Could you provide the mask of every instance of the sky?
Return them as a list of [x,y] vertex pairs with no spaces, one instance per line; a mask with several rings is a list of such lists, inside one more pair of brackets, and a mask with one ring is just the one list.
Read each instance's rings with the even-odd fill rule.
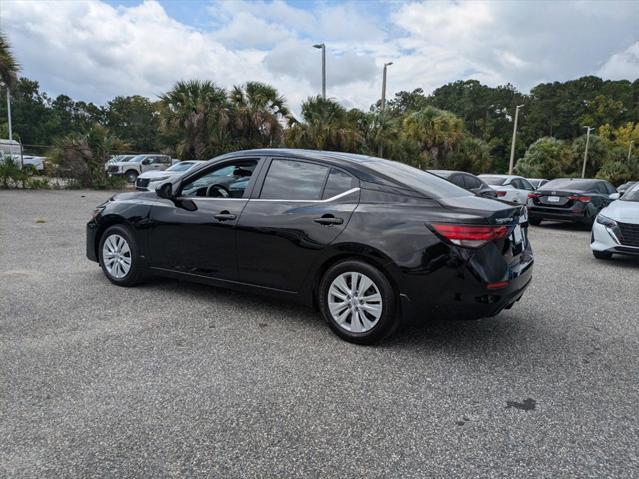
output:
[[295,113],[303,100],[321,91],[321,53],[311,45],[325,42],[327,59],[327,95],[345,106],[367,109],[380,97],[383,63],[394,62],[388,69],[387,98],[398,91],[422,88],[427,93],[448,82],[473,78],[491,86],[511,83],[524,93],[540,82],[564,81],[593,73],[606,79],[639,79],[639,1],[607,0],[525,1],[441,0],[376,2],[372,1],[214,0],[117,0],[31,1],[1,0],[0,5],[0,30],[7,35],[25,76],[40,82],[41,88],[52,95],[64,93],[73,98],[103,104],[117,95],[143,95],[154,99],[179,80],[207,79],[227,88],[253,79],[273,84],[286,99]]

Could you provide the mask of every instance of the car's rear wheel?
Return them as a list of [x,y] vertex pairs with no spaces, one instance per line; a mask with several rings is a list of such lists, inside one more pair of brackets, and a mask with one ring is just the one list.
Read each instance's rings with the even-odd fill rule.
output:
[[379,341],[393,332],[399,323],[396,306],[397,300],[395,293],[389,281],[383,273],[368,263],[358,260],[346,260],[333,265],[324,275],[320,283],[319,294],[319,301],[320,311],[333,331],[342,338],[348,341],[359,344],[369,344]]
[[138,174],[137,172],[133,170],[128,170],[125,175],[127,182],[132,184],[135,183],[138,176]]
[[593,256],[597,259],[605,260],[609,260],[613,257],[612,253],[607,252],[603,251],[594,251],[593,249]]
[[541,224],[542,220],[538,218],[529,218],[529,223],[534,226],[538,226]]
[[127,228],[122,225],[115,225],[106,229],[101,239],[99,247],[99,254],[100,264],[105,275],[112,283],[121,286],[133,286],[141,281],[143,273],[143,268],[140,262],[138,249],[133,237]]

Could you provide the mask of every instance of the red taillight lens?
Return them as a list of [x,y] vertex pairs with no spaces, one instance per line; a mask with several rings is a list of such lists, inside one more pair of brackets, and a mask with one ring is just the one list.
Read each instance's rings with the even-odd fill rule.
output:
[[479,247],[490,241],[502,238],[508,234],[509,228],[506,226],[476,226],[462,225],[440,224],[433,224],[432,227],[442,236],[454,244],[461,246],[475,248]]
[[498,197],[502,197],[506,196],[507,192],[505,191],[496,191],[496,196]]
[[572,195],[568,197],[570,200],[579,201],[585,203],[586,203],[590,202],[592,198],[588,196]]
[[502,289],[507,287],[509,283],[506,281],[502,281],[500,282],[488,283],[486,286],[487,289],[493,290],[498,289]]
[[528,198],[538,198],[542,196],[541,194],[537,193],[528,193]]

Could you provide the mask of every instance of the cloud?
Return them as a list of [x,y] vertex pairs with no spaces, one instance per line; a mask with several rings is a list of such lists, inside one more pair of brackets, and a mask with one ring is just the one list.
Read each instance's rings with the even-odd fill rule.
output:
[[618,53],[613,54],[599,70],[597,74],[605,79],[617,80],[630,79],[635,79],[639,78],[639,41],[633,44],[623,51]]
[[147,0],[135,5],[113,6],[100,0],[41,2],[2,1],[2,28],[8,35],[25,75],[39,81],[44,89],[53,94],[65,93],[75,98],[102,103],[118,95],[140,94],[152,97],[169,89],[178,79],[209,79],[227,88],[252,79],[273,84],[288,100],[295,113],[304,99],[321,91],[321,55],[312,44],[327,43],[327,93],[344,104],[366,109],[380,97],[382,64],[392,60],[388,78],[388,98],[396,91],[421,87],[427,92],[450,81],[474,78],[491,85],[510,83],[525,91],[541,81],[565,80],[594,72],[610,78],[637,78],[639,3],[613,0],[598,2],[575,0],[564,2],[478,1],[440,1],[385,3],[351,2],[288,3],[283,0],[214,1],[189,23],[181,8],[179,22],[169,14],[176,4]]

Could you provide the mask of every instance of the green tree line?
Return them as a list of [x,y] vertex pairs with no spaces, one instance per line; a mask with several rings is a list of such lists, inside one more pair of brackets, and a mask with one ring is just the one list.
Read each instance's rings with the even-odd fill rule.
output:
[[[145,152],[165,152],[183,159],[208,159],[220,153],[241,149],[265,147],[290,147],[334,150],[379,155],[423,168],[459,169],[477,173],[507,171],[512,135],[512,116],[516,105],[524,105],[520,113],[516,148],[517,172],[527,176],[553,177],[580,174],[584,148],[584,124],[596,128],[590,139],[587,175],[604,177],[616,182],[639,178],[639,81],[611,81],[588,75],[577,80],[539,84],[526,95],[510,85],[490,87],[473,80],[451,82],[426,95],[421,89],[397,92],[382,111],[379,101],[366,111],[345,108],[333,99],[309,98],[303,103],[298,118],[292,115],[285,99],[272,86],[258,82],[248,82],[228,90],[208,81],[180,81],[169,91],[154,99],[137,96],[119,96],[103,105],[77,101],[63,94],[54,98],[41,91],[38,82],[24,77],[16,81],[11,93],[14,136],[27,146],[26,151],[42,154],[53,145],[56,152],[64,151],[65,145],[93,144],[100,137],[104,143],[99,149],[104,153]],[[0,101],[0,136],[7,138],[6,105]]]

